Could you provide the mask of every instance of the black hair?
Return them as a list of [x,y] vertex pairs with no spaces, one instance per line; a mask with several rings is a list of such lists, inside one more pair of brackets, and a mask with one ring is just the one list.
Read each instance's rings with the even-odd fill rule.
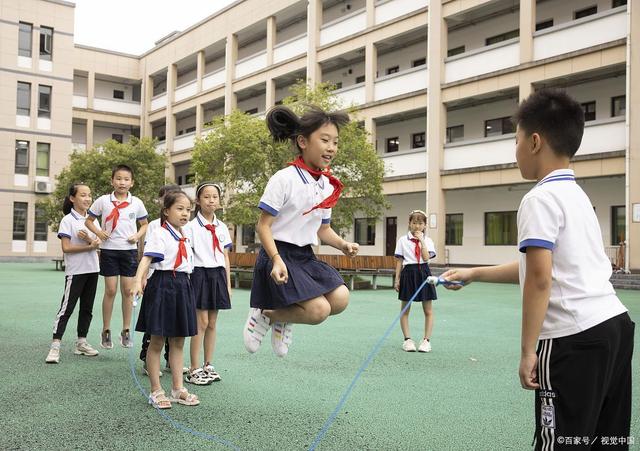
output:
[[520,127],[528,135],[537,133],[544,137],[555,154],[571,158],[577,152],[582,139],[584,128],[584,113],[581,105],[566,93],[558,90],[544,89],[535,92],[522,102],[513,118],[514,123]]
[[115,166],[112,171],[112,180],[115,175],[116,172],[121,171],[125,171],[130,173],[132,178],[134,177],[133,170],[129,166],[122,164],[118,164],[120,165]]
[[427,217],[425,212],[421,210],[414,210],[410,213],[409,218],[409,222],[410,222],[415,218],[422,218],[426,224],[427,220]]
[[181,190],[177,191],[171,191],[165,194],[163,201],[163,205],[161,211],[161,223],[164,224],[168,218],[165,214],[165,210],[167,210],[174,204],[175,204],[180,197],[184,197],[191,202],[191,200],[187,194],[184,191]]
[[69,188],[68,195],[64,198],[62,210],[65,215],[70,213],[73,207],[73,203],[70,199],[71,196],[76,196],[77,192],[79,186],[89,186],[84,183],[80,182],[71,184]]
[[307,138],[315,131],[324,125],[330,123],[335,125],[338,130],[350,121],[348,114],[344,112],[327,112],[314,105],[308,105],[304,114],[300,117],[286,106],[279,105],[271,108],[267,114],[266,119],[267,126],[274,140],[279,141],[284,141],[291,140],[300,151],[296,138],[301,135]]
[[181,191],[181,187],[175,184],[166,184],[168,185],[164,185],[159,189],[158,196],[160,198],[164,197],[167,193],[175,191]]
[[[194,200],[198,200],[201,192],[204,188],[208,186],[212,186],[216,188],[218,192],[220,199],[222,196],[222,189],[219,184],[218,184],[214,182],[206,181],[201,183],[196,187],[195,194],[196,199]],[[195,214],[197,214],[200,210],[200,206],[199,206],[196,201],[195,210]]]

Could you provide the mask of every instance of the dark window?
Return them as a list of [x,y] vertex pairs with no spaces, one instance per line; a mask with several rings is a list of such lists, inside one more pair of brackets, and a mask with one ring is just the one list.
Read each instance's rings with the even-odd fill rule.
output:
[[355,82],[357,84],[366,82],[365,81],[365,75],[361,75],[361,76],[356,77]]
[[193,127],[189,127],[185,129],[185,133],[191,133],[196,131],[196,127],[194,125]]
[[254,114],[258,113],[258,108],[251,108],[253,109],[249,109],[244,112],[247,114]]
[[242,225],[242,245],[245,246],[255,244],[255,225],[253,224],[244,224],[246,225]]
[[587,121],[592,121],[596,119],[596,102],[594,101],[589,101],[591,102],[586,102],[581,104],[582,107],[584,112],[584,120]]
[[51,86],[39,85],[38,90],[38,118],[50,118],[51,114],[51,94],[52,90]]
[[30,116],[31,92],[31,83],[19,82],[17,84],[17,115],[26,116]]
[[124,91],[120,90],[113,90],[113,98],[118,99],[124,99]]
[[465,51],[465,45],[457,47],[447,50],[447,56],[450,57],[460,54],[464,53]]
[[123,142],[123,135],[121,134],[112,134],[112,139],[117,142],[122,144]]
[[611,245],[618,245],[626,239],[626,229],[625,218],[626,220],[625,206],[611,206]]
[[386,143],[386,151],[387,153],[396,152],[399,150],[399,137],[394,137],[390,138],[387,138]]
[[574,20],[578,19],[592,15],[597,14],[597,5],[595,5],[590,7],[579,10],[574,12]]
[[52,61],[53,41],[53,28],[45,27],[40,27],[40,33],[39,52],[41,60]]
[[32,24],[20,22],[19,25],[19,56],[28,57],[30,58],[32,55],[32,31],[33,27]]
[[335,86],[336,91],[337,89],[341,89],[343,87],[343,83],[341,82],[337,82],[336,81]]
[[36,166],[36,176],[49,176],[50,156],[50,143],[37,143]]
[[177,176],[176,181],[177,184],[181,186],[182,184],[183,186],[183,176],[179,175],[181,176]]
[[412,63],[412,67],[417,67],[421,66],[426,65],[426,58],[418,58],[420,59],[413,60]]
[[15,147],[15,168],[14,170],[15,174],[19,174],[28,175],[29,165],[29,142],[22,140],[17,140]]
[[485,213],[485,245],[517,245],[517,211],[508,211],[506,212],[491,212]]
[[449,143],[460,141],[464,139],[464,125],[459,125],[446,128],[446,142]]
[[375,245],[375,218],[360,218],[355,220],[355,231],[354,236],[355,242],[361,245]]
[[626,113],[626,95],[611,97],[611,116],[613,117],[620,116],[624,116]]
[[446,214],[445,237],[445,245],[462,245],[463,233],[463,214]]
[[502,118],[498,118],[485,121],[485,137],[495,136],[507,134],[515,132],[514,127],[510,117],[504,117]]
[[513,30],[508,32],[497,35],[485,39],[485,45],[491,45],[500,42],[515,38],[519,36],[519,30]]
[[35,208],[34,233],[34,241],[47,241],[48,233],[48,226],[46,218],[46,214],[44,209],[40,207]]
[[27,214],[28,204],[25,202],[14,202],[13,207],[13,240],[26,241],[27,232],[26,227],[27,219]]
[[536,26],[536,31],[537,31],[548,28],[553,27],[554,23],[554,21],[553,19],[549,19],[549,20],[542,21],[537,23]]
[[412,137],[412,147],[413,149],[418,148],[422,148],[426,147],[425,138],[425,132],[418,132],[420,133],[415,133],[411,135]]
[[619,6],[627,5],[627,0],[613,0],[612,3],[612,8],[621,7]]
[[399,67],[397,64],[396,66],[390,67],[386,69],[386,73],[387,75],[399,72]]
[[195,181],[195,175],[194,173],[190,173],[185,176],[185,183],[188,184],[193,184]]

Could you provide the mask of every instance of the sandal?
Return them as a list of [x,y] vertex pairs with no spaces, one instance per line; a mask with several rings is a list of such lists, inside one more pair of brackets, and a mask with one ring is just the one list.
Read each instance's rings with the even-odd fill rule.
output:
[[171,398],[171,402],[176,402],[183,405],[190,406],[195,406],[200,404],[198,397],[194,394],[189,393],[185,387],[176,390],[172,389],[171,393],[172,397]]
[[171,400],[167,397],[162,389],[159,389],[149,394],[149,402],[154,408],[161,409],[167,409],[171,408]]

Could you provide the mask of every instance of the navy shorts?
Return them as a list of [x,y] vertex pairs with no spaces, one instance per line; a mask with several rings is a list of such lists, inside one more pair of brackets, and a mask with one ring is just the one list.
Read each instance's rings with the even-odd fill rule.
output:
[[126,250],[122,250],[102,249],[100,252],[100,275],[107,277],[114,276],[134,277],[136,273],[138,265],[138,252],[136,249]]

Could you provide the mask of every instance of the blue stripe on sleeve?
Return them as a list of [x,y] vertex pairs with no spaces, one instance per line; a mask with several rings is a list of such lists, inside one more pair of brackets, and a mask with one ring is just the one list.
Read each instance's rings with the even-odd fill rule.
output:
[[147,256],[148,256],[152,258],[152,263],[155,263],[160,262],[164,260],[164,255],[159,253],[150,252],[146,252],[142,255]]
[[538,239],[528,239],[522,241],[519,245],[519,251],[523,253],[527,253],[526,252],[527,247],[537,247],[552,250],[554,246],[554,243],[546,240]]
[[321,222],[323,224],[327,224],[331,223],[331,218],[323,218]]
[[94,213],[90,210],[88,210],[88,214],[96,218],[100,215]]
[[278,214],[278,210],[275,209],[267,204],[263,202],[260,202],[258,206],[258,208],[263,209],[261,210],[265,211],[273,216],[277,216]]
[[223,247],[226,249],[231,249],[233,246],[233,244],[231,243],[229,243]]
[[71,239],[71,236],[65,233],[58,233],[57,237],[60,239],[64,237]]
[[397,254],[394,255],[396,258],[403,259],[405,258],[401,255]]
[[137,221],[141,221],[141,220],[149,218],[148,217],[148,215],[147,215],[137,218]]

